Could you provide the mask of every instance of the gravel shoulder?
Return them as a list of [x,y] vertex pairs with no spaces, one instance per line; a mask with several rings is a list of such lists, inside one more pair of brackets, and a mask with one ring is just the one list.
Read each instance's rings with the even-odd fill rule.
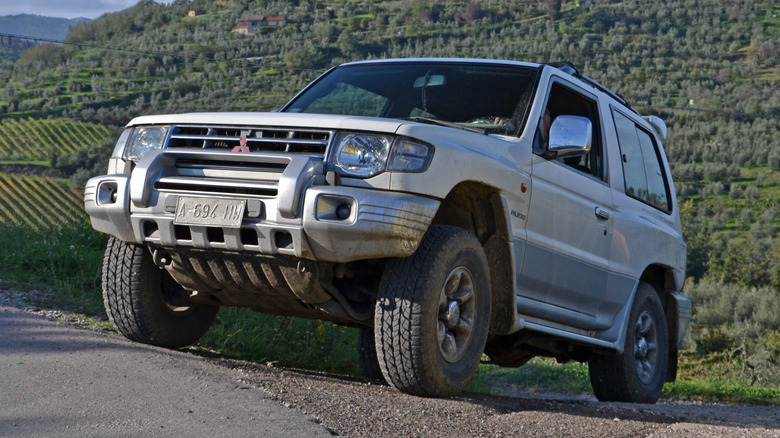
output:
[[599,403],[593,398],[543,395],[532,398],[514,398],[468,394],[450,399],[426,399],[402,394],[382,384],[361,379],[297,370],[275,368],[243,361],[218,359],[222,365],[235,368],[244,375],[243,382],[266,389],[270,398],[321,420],[323,424],[341,435],[354,437],[371,436],[393,437],[398,436],[516,436],[520,434],[531,437],[562,436],[591,437],[636,437],[761,436],[780,437],[780,408],[687,403],[661,403],[654,405],[636,405],[617,403]]
[[[539,394],[517,398],[466,394],[450,399],[428,399],[402,394],[378,382],[330,374],[281,368],[227,358],[197,351],[182,353],[138,345],[137,349],[147,349],[185,356],[218,366],[239,383],[235,387],[257,389],[265,396],[240,402],[261,403],[272,402],[284,410],[301,413],[313,418],[331,433],[351,437],[444,436],[515,436],[544,437],[548,436],[605,437],[700,437],[737,436],[780,437],[780,408],[675,402],[667,402],[654,405],[635,405],[616,403],[599,403],[592,397],[571,397]],[[26,307],[21,300],[22,295],[0,290],[0,305],[26,308],[26,312],[72,324],[90,326],[83,320],[56,312]],[[200,371],[182,364],[181,380],[192,383]],[[222,405],[236,406],[239,402],[230,398],[243,391],[221,391]],[[190,397],[209,396],[214,390],[198,387]],[[0,425],[4,429],[9,414],[4,408]],[[126,342],[117,335],[101,335],[106,338]],[[291,429],[286,436],[306,436]],[[248,422],[245,431],[251,431],[254,426]],[[240,425],[241,419],[234,417],[232,422]],[[166,390],[174,393],[178,390],[173,387]],[[51,349],[61,348],[52,342]],[[220,410],[218,405],[209,409]]]

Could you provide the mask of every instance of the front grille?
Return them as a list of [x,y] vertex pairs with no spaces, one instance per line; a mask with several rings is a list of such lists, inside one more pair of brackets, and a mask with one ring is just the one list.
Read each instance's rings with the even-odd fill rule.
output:
[[332,137],[332,131],[293,128],[201,126],[177,125],[172,127],[171,134],[167,144],[167,148],[195,148],[232,150],[242,144],[242,139],[246,138],[245,144],[249,152],[261,152],[302,154],[324,157],[329,143]]

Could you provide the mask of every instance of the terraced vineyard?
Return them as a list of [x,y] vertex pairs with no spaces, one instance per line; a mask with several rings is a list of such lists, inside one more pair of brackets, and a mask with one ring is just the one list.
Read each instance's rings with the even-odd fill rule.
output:
[[82,194],[66,180],[39,176],[49,165],[53,156],[60,156],[98,145],[112,139],[114,135],[110,127],[61,118],[57,119],[7,119],[0,120],[0,164],[9,165],[12,173],[0,171],[0,225],[28,225],[38,228],[57,226],[83,221],[87,219],[83,207]]
[[29,176],[0,173],[0,224],[7,225],[18,225],[27,224],[37,228],[61,225],[84,221],[86,217],[83,206],[82,195],[68,186],[66,182],[39,176]]
[[20,120],[12,119],[0,120],[0,161],[10,161],[17,162],[21,161],[34,162],[49,161],[53,154],[71,153],[87,146],[98,144],[111,139],[112,135],[110,128],[101,125],[79,122],[67,119],[33,119],[29,118]]

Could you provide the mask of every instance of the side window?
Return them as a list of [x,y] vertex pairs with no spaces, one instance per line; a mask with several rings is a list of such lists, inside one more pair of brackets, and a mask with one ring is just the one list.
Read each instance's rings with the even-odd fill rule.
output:
[[538,125],[538,129],[534,142],[534,150],[539,151],[545,151],[548,146],[548,140],[549,128],[556,117],[563,115],[572,115],[586,117],[591,121],[593,128],[593,136],[591,150],[589,154],[579,157],[569,157],[559,160],[574,170],[602,179],[604,175],[604,162],[598,111],[598,107],[595,101],[560,83],[554,82],[551,88],[546,108]]
[[613,110],[613,114],[622,157],[626,194],[662,210],[670,211],[668,184],[662,166],[658,147],[650,134],[635,124],[632,120],[618,112]]

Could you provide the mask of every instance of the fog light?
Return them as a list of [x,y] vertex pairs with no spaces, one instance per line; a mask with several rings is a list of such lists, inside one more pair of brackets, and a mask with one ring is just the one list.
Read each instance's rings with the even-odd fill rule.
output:
[[339,221],[348,221],[352,216],[352,208],[357,205],[356,200],[350,197],[329,195],[324,194],[317,197],[315,215],[318,220]]
[[118,197],[118,184],[114,181],[108,181],[101,183],[98,187],[96,195],[98,205],[111,204],[116,204]]
[[345,204],[340,204],[337,208],[336,213],[336,217],[340,220],[344,220],[350,217],[351,213],[351,208],[349,205]]

